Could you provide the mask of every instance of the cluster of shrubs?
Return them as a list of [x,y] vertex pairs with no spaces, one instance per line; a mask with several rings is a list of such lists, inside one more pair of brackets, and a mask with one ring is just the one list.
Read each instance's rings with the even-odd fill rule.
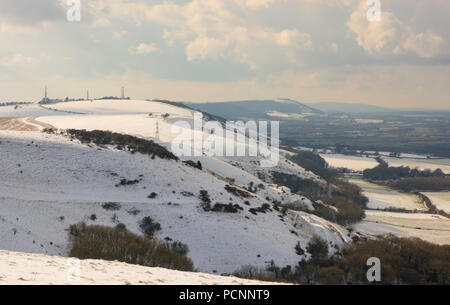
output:
[[139,223],[139,227],[141,231],[145,236],[149,238],[153,238],[155,233],[161,230],[161,226],[158,222],[154,221],[151,217],[144,217]]
[[380,158],[376,158],[379,164],[375,167],[371,169],[367,169],[363,171],[363,175],[364,179],[373,180],[394,180],[402,178],[416,178],[439,177],[444,177],[445,175],[440,168],[433,171],[427,169],[422,171],[416,168],[412,169],[406,166],[394,167],[390,167],[387,162]]
[[30,102],[1,102],[0,105],[0,107],[9,106],[13,106],[22,105],[33,104]]
[[405,178],[393,181],[387,183],[389,186],[406,192],[417,191],[450,191],[450,176],[444,176],[442,177],[437,177],[419,178],[421,177],[413,178]]
[[[362,220],[365,216],[364,210],[368,202],[368,198],[362,194],[362,189],[358,186],[338,177],[336,172],[329,169],[325,160],[321,157],[313,152],[302,151],[297,153],[290,158],[293,162],[316,174],[328,182],[328,185],[301,178],[293,174],[289,174],[275,171],[271,172],[273,181],[277,184],[289,187],[295,193],[307,196],[315,201],[321,201],[327,205],[324,205],[313,202],[315,210],[311,211],[306,207],[299,206],[297,208],[289,206],[291,208],[311,213],[328,220],[334,222],[344,225],[348,225]],[[331,206],[337,209],[330,208]]]
[[138,184],[142,179],[129,180],[127,179],[121,179],[119,183],[115,185],[117,186],[115,187],[124,186],[128,186]]
[[188,161],[183,161],[183,163],[185,163],[187,165],[197,169],[201,170],[203,169],[202,164],[200,161],[195,162],[191,160],[186,160]]
[[201,201],[201,207],[206,211],[210,211],[211,209],[211,200],[208,191],[204,190],[203,190],[200,191],[200,195],[199,197]]
[[319,196],[324,195],[328,193],[328,189],[323,185],[312,180],[304,179],[296,175],[275,171],[271,171],[272,180],[276,184],[284,186],[290,188],[292,192],[296,193],[301,194],[310,198],[313,198]]
[[299,151],[292,156],[288,159],[299,165],[305,169],[312,172],[320,177],[324,178],[326,180],[335,176],[335,173],[329,169],[326,161],[319,155],[315,153],[308,151]]
[[[150,155],[153,157],[156,156],[163,159],[167,159],[178,160],[178,157],[164,147],[152,141],[124,134],[116,133],[108,131],[103,131],[99,130],[89,131],[84,130],[68,129],[66,133],[84,143],[94,143],[98,145],[115,145],[119,148],[124,148],[133,153],[137,152]],[[47,131],[52,133],[55,131],[47,130]]]
[[251,208],[250,207],[249,212],[255,215],[259,214],[257,213],[262,213],[264,214],[269,211],[271,211],[270,205],[266,203],[259,207],[255,208]]
[[[405,284],[435,284],[446,285],[450,284],[450,266],[447,261],[450,256],[450,245],[437,245],[415,238],[401,238],[391,235],[353,244],[339,253],[329,256],[327,242],[317,237],[313,237],[306,247],[307,252],[311,253],[311,259],[307,261],[303,259],[295,266],[277,267],[271,262],[263,272],[253,272],[250,278],[268,278],[272,281],[284,281],[307,284],[359,285],[370,284],[367,279],[367,260],[372,257],[378,257],[381,261],[381,281],[376,284],[400,285]],[[238,272],[234,275],[247,278],[248,273]]]
[[83,223],[70,226],[69,235],[71,246],[69,256],[81,259],[99,259],[111,261],[116,261],[152,267],[159,267],[184,271],[194,271],[193,262],[186,255],[188,251],[188,247],[180,243],[169,243],[161,241],[155,238],[149,238],[137,235],[121,227],[87,226]]
[[225,188],[226,191],[238,197],[247,198],[249,198],[253,196],[248,192],[237,188],[229,185],[226,185]]
[[341,225],[349,225],[360,221],[365,218],[365,214],[364,209],[354,203],[349,201],[342,197],[336,196],[332,198],[327,197],[323,197],[317,198],[327,205],[336,207],[337,211],[331,208],[324,205],[313,202],[313,205],[316,210],[308,212],[328,220],[337,223]]
[[121,207],[120,203],[112,202],[106,202],[108,203],[103,203],[102,206],[105,210],[113,211],[117,211],[121,209]]
[[238,212],[243,210],[243,208],[237,204],[232,205],[234,204],[231,203],[227,204],[216,203],[211,210],[211,211],[215,212],[232,213],[238,213]]

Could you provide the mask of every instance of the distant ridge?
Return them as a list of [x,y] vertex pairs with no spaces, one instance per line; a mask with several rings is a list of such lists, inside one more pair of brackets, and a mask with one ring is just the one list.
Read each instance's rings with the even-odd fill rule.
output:
[[326,113],[369,113],[382,112],[386,112],[399,111],[396,109],[391,109],[372,105],[366,104],[357,104],[338,102],[320,102],[318,103],[304,103],[307,105],[315,108]]
[[290,115],[313,114],[321,114],[323,112],[310,106],[290,99],[278,99],[276,100],[252,100],[234,101],[211,103],[186,103],[188,106],[211,114],[220,116],[230,120],[242,118],[265,119],[273,119],[273,116],[268,114],[275,113]]

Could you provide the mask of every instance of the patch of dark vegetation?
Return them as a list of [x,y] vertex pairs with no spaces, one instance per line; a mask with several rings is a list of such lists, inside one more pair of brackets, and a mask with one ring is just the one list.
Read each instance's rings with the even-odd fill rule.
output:
[[301,256],[305,254],[305,252],[301,246],[300,242],[298,242],[295,247],[296,248],[294,248],[297,255]]
[[[286,281],[305,284],[362,285],[370,284],[367,279],[367,273],[368,269],[367,262],[370,257],[378,257],[381,261],[381,281],[377,284],[398,285],[427,285],[431,284],[450,285],[450,266],[447,261],[450,256],[450,245],[437,245],[415,238],[401,238],[390,235],[371,240],[355,243],[334,255],[329,256],[327,243],[319,238],[315,238],[310,241],[306,249],[311,255],[311,259],[307,261],[303,259],[293,268],[289,266],[280,268],[271,263],[263,272],[266,277],[268,272],[272,275],[272,281]],[[253,274],[251,278],[255,278],[259,275]],[[236,272],[237,277],[243,275]]]
[[188,161],[183,161],[183,163],[187,165],[197,169],[202,170],[202,165],[200,161],[195,162],[191,160],[186,160]]
[[264,214],[269,211],[272,211],[269,204],[264,204],[260,207],[255,208],[251,208],[250,207],[249,212],[255,215],[259,214],[257,213],[262,213]]
[[211,209],[211,200],[208,191],[204,190],[203,190],[200,191],[200,195],[199,197],[201,201],[201,207],[206,211],[210,211]]
[[333,209],[326,206],[315,203],[313,203],[315,210],[309,213],[311,213],[328,220],[339,224],[344,226],[359,222],[360,221],[365,218],[365,214],[364,209],[354,203],[349,201],[342,197],[336,196],[332,198],[324,197],[319,198],[324,204],[337,208],[337,212]]
[[69,230],[70,250],[69,256],[81,259],[99,259],[111,261],[116,261],[152,267],[158,267],[184,271],[194,271],[193,262],[186,256],[188,248],[178,245],[174,247],[167,243],[154,238],[152,239],[134,234],[121,226],[113,228],[101,226],[87,226],[83,223],[76,225],[72,225]]
[[106,202],[108,203],[103,203],[102,206],[105,210],[113,211],[117,211],[121,209],[121,205],[119,203],[113,202]]
[[279,185],[285,186],[291,189],[292,192],[296,193],[312,198],[324,195],[328,193],[329,191],[325,186],[319,183],[312,180],[304,179],[298,176],[293,174],[289,174],[276,171],[271,171],[271,174],[273,182]]
[[192,197],[195,195],[191,192],[186,191],[182,191],[181,194],[182,195],[186,197]]
[[238,197],[247,198],[249,198],[253,196],[247,191],[242,190],[235,187],[234,186],[226,185],[225,188],[226,191]]
[[123,186],[128,186],[138,184],[142,179],[129,180],[127,179],[121,179],[119,183],[115,185],[116,187]]
[[[295,175],[272,171],[271,173],[274,181],[277,184],[289,187],[294,192],[308,197],[312,199],[315,210],[311,211],[306,207],[297,207],[289,206],[289,208],[303,211],[314,214],[330,221],[344,225],[348,225],[362,220],[365,216],[364,210],[369,199],[363,195],[360,187],[354,184],[350,183],[346,180],[338,177],[333,173],[325,174],[322,173],[323,177],[327,179],[328,184],[326,185],[310,180],[303,179]],[[327,168],[323,165],[325,161],[320,156],[316,156],[321,159],[312,158],[319,164],[321,169],[326,172]],[[320,201],[326,204],[320,204],[319,201]],[[337,211],[331,207],[335,207]]]
[[231,203],[227,204],[216,203],[211,210],[212,211],[216,212],[231,213],[238,213],[238,212],[243,210],[243,208],[237,204],[232,205],[234,204]]
[[[364,179],[371,180],[395,180],[403,178],[422,178],[416,181],[416,186],[420,186],[421,182],[427,185],[432,183],[426,183],[427,179],[423,179],[432,177],[436,178],[445,178],[446,176],[441,169],[437,169],[433,171],[428,169],[424,170],[420,170],[416,168],[412,169],[409,167],[402,166],[400,167],[392,167],[385,161],[380,157],[376,159],[379,164],[375,167],[371,169],[367,169],[363,171],[363,175]],[[447,189],[449,185],[447,181]],[[435,180],[439,182],[439,179]],[[412,182],[413,180],[409,180]]]
[[83,130],[70,129],[66,130],[66,134],[81,141],[83,143],[93,143],[97,145],[114,145],[119,148],[127,150],[133,153],[137,152],[153,156],[157,156],[162,159],[167,159],[178,160],[178,157],[164,147],[152,141],[124,134],[116,133],[108,131],[103,131],[99,130],[89,131]]
[[419,197],[428,209],[428,212],[434,214],[438,214],[448,218],[450,218],[450,214],[443,210],[439,210],[426,195],[425,195],[418,192],[415,194]]
[[185,256],[188,254],[189,250],[189,249],[188,245],[178,241],[173,241],[175,242],[170,242],[170,247],[173,252],[180,256]]
[[155,199],[157,197],[157,193],[153,192],[148,196],[146,197],[150,199]]
[[450,176],[446,176],[442,177],[429,177],[425,178],[423,177],[409,178],[405,178],[387,182],[386,185],[393,188],[401,190],[405,192],[428,191],[432,192],[435,191],[450,191]]
[[326,161],[319,155],[313,152],[307,151],[298,151],[288,159],[299,165],[305,169],[312,172],[323,179],[327,180],[335,176],[335,173],[329,169]]
[[147,216],[148,217],[144,217],[139,223],[139,227],[141,231],[145,236],[149,238],[153,238],[155,233],[161,230],[161,225],[157,222],[155,222],[152,218]]
[[130,215],[136,216],[141,213],[141,211],[135,208],[132,208],[127,211]]
[[238,270],[233,273],[234,276],[241,278],[249,279],[253,280],[270,282],[274,282],[281,281],[271,272],[270,272],[263,268],[260,268],[252,266],[244,266]]

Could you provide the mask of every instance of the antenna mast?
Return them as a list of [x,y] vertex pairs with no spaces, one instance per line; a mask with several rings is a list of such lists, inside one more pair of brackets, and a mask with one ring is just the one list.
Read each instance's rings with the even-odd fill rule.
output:
[[158,141],[160,139],[159,126],[159,122],[157,119],[156,124],[156,132],[155,137]]

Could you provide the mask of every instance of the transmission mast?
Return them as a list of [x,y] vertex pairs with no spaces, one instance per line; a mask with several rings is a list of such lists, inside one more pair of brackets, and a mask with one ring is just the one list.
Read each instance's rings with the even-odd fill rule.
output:
[[159,123],[159,122],[157,119],[156,124],[156,129],[155,138],[158,140],[160,140]]

